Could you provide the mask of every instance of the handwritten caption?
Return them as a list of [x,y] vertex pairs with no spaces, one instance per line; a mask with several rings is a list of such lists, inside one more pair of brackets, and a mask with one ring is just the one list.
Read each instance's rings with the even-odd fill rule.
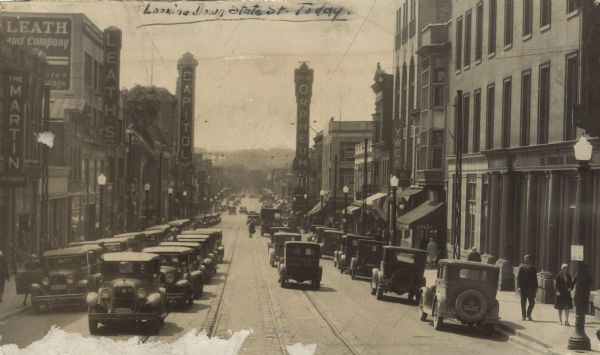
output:
[[231,20],[256,20],[298,22],[325,21],[346,21],[350,19],[351,11],[344,6],[310,3],[301,3],[292,5],[264,4],[259,3],[251,4],[237,4],[224,6],[220,4],[212,4],[203,2],[198,4],[150,2],[144,5],[142,11],[143,15],[162,15],[161,20],[166,15],[177,18],[179,22],[163,23],[150,23],[139,26],[164,25],[183,23],[192,23],[206,21]]

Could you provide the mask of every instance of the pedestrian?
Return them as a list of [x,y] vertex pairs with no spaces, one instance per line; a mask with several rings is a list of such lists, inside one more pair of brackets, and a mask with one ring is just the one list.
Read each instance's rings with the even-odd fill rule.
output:
[[[535,266],[531,265],[531,259],[530,255],[524,255],[523,262],[519,267],[517,277],[517,287],[520,293],[522,316],[523,321],[527,319],[532,321],[532,311],[535,305],[535,299],[538,287],[537,272]],[[528,307],[526,307],[528,301]]]
[[254,220],[250,220],[249,225],[248,223],[249,232],[249,236],[251,239],[256,230],[255,228],[255,224]]
[[555,280],[554,287],[555,287],[556,295],[554,307],[558,310],[559,322],[563,326],[562,314],[564,309],[565,316],[565,320],[564,325],[569,327],[569,312],[573,307],[573,303],[570,291],[573,289],[574,284],[571,276],[568,270],[568,265],[565,263],[563,263],[560,271]]
[[471,251],[470,252],[467,257],[467,261],[481,262],[481,256],[476,247],[472,247]]
[[10,276],[7,264],[2,251],[0,251],[0,304],[3,300],[2,299],[5,283],[5,282],[9,281]]
[[438,247],[433,237],[429,237],[429,242],[426,247],[427,253],[427,262],[431,267],[435,267],[437,261],[438,253]]

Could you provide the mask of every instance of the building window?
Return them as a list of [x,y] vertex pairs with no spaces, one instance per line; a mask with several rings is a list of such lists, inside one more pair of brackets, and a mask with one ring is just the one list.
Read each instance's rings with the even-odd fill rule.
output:
[[413,21],[416,19],[416,7],[415,0],[411,0],[410,9],[410,20]]
[[511,78],[507,78],[503,80],[502,115],[501,141],[501,148],[508,148],[510,145],[510,128],[512,101],[511,103],[512,95],[512,82]]
[[472,14],[470,10],[465,14],[465,26],[464,30],[465,34],[464,53],[464,63],[465,67],[469,67],[470,66],[471,54],[471,41],[472,19]]
[[407,67],[405,63],[404,62],[402,70],[401,101],[401,105],[400,118],[401,122],[406,122],[407,102],[407,84],[408,80],[407,71]]
[[354,161],[355,157],[354,152],[355,154],[355,143],[341,143],[340,145],[340,149],[341,157],[342,161]]
[[549,63],[541,66],[539,70],[539,85],[538,90],[539,94],[538,105],[538,144],[543,144],[548,143],[549,125],[550,87],[550,66]]
[[486,108],[486,135],[485,133],[486,144],[485,145],[486,149],[493,149],[494,144],[493,139],[494,141],[494,125],[495,103],[495,86],[496,85],[492,84],[487,87]]
[[[488,228],[488,202],[489,180],[489,175],[485,174],[482,175],[481,202],[481,216],[480,231],[479,235],[482,242],[487,240]],[[484,252],[484,247],[482,244],[480,251]]]
[[480,61],[482,58],[483,24],[483,2],[478,2],[476,9],[476,32],[475,47],[475,61]]
[[429,81],[430,74],[430,70],[428,58],[424,58],[422,62],[421,83],[422,83],[421,92],[421,109],[428,109],[430,104],[429,99],[429,95],[430,79]]
[[396,13],[396,35],[399,35],[401,32],[401,9],[399,8]]
[[410,111],[408,112],[412,113],[416,108],[415,103],[415,71],[414,58],[411,58],[411,60],[409,68],[409,82],[408,103]]
[[93,60],[91,56],[85,52],[84,57],[84,83],[88,86],[92,86],[93,80],[93,73],[92,75],[93,67]]
[[523,37],[530,36],[532,33],[533,11],[533,5],[532,0],[523,0]]
[[505,0],[504,26],[504,46],[508,46],[512,45],[513,37],[513,27],[514,5],[514,0]]
[[462,56],[462,31],[463,21],[462,17],[459,17],[456,22],[456,42],[455,63],[455,68],[457,71],[461,70]]
[[430,133],[427,131],[421,131],[421,136],[418,149],[418,155],[417,168],[418,170],[422,170],[426,168],[427,164],[428,141],[428,137],[426,136]]
[[444,99],[446,73],[445,69],[435,69],[434,73],[433,84],[433,96],[432,101],[433,99],[432,106],[435,107],[444,107],[445,97]]
[[540,27],[543,28],[550,25],[551,23],[551,18],[552,4],[551,0],[541,0],[540,5]]
[[489,0],[489,13],[488,36],[488,54],[492,54],[495,53],[496,47],[496,38],[497,16],[497,7],[496,0]]
[[520,132],[520,145],[525,146],[529,145],[530,139],[529,140],[530,132],[530,123],[531,101],[531,73],[528,69],[528,71],[523,72],[521,80],[521,108],[520,119],[521,123]]
[[468,153],[469,141],[469,132],[470,110],[470,96],[468,93],[463,95],[463,103],[462,110],[463,108],[462,119],[462,153]]
[[480,140],[481,136],[480,132],[481,110],[481,90],[479,89],[474,92],[474,98],[473,121],[473,133],[472,152],[480,152]]
[[578,76],[578,57],[577,53],[567,55],[566,60],[565,97],[565,107],[564,111],[565,115],[564,124],[564,140],[575,140],[576,129],[573,120],[573,108],[578,102],[579,77]]
[[467,210],[466,223],[465,238],[464,249],[470,249],[474,245],[475,229],[476,205],[476,188],[477,184],[476,179],[476,175],[470,173],[467,177],[467,189],[466,193],[467,203]]
[[569,14],[573,12],[578,10],[579,6],[578,4],[578,0],[567,0],[567,14]]

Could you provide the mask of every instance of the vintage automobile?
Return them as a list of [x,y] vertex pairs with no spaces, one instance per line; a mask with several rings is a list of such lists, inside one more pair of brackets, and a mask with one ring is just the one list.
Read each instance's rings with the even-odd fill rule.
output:
[[195,243],[201,247],[201,252],[202,264],[206,265],[207,271],[211,277],[215,275],[217,268],[217,264],[215,259],[215,255],[212,250],[213,250],[210,246],[210,237],[206,235],[180,235],[176,237],[176,241],[179,242]]
[[245,206],[240,206],[239,212],[245,214],[247,213],[247,207]]
[[372,270],[371,288],[371,294],[376,296],[378,300],[382,300],[384,293],[393,292],[399,295],[408,294],[408,300],[412,301],[414,297],[418,301],[421,287],[425,286],[425,280],[424,273],[426,261],[426,253],[424,250],[394,246],[385,246],[383,249],[383,254],[380,268],[376,268]]
[[264,236],[266,234],[272,234],[271,227],[281,225],[282,211],[279,209],[265,207],[260,209],[261,236]]
[[99,239],[105,246],[108,244],[115,244],[124,245],[125,247],[124,251],[137,251],[141,250],[139,246],[139,240],[134,236],[127,236],[123,237],[118,237]]
[[485,327],[491,335],[495,330],[495,325],[499,320],[499,304],[496,298],[499,273],[499,268],[493,265],[483,263],[457,260],[443,259],[438,262],[437,278],[433,287],[423,287],[420,305],[420,320],[425,321],[429,313],[432,317],[434,330],[440,330],[444,319],[455,319],[464,324],[473,325],[477,324]]
[[133,247],[133,251],[140,251],[144,248],[148,246],[147,243],[147,238],[145,233],[140,231],[141,232],[131,232],[118,234],[113,236],[112,238],[118,239],[125,238],[134,238],[136,244],[134,249]]
[[260,215],[257,213],[253,211],[247,213],[247,224],[252,220],[254,221],[255,225],[260,225]]
[[151,247],[158,246],[160,242],[164,241],[166,239],[163,239],[164,235],[163,231],[156,229],[154,230],[146,230],[142,232],[146,235],[145,243],[146,247]]
[[312,237],[311,241],[318,243],[322,243],[323,239],[324,233],[326,230],[335,230],[335,229],[331,227],[321,226],[316,226],[315,229],[314,233]]
[[171,226],[173,229],[173,235],[179,234],[180,232],[189,228],[194,223],[192,220],[188,219],[177,219],[179,220],[175,220],[167,222],[167,224]]
[[370,239],[358,239],[357,242],[356,250],[350,261],[350,273],[353,280],[358,276],[371,277],[373,268],[380,267],[383,255],[383,249],[387,244],[383,242]]
[[[99,245],[84,245],[48,251],[43,254],[41,268],[37,269],[37,274],[27,275],[33,278],[27,293],[31,293],[31,306],[34,313],[39,312],[42,307],[50,309],[56,306],[84,306],[87,293],[90,289],[95,289],[100,277],[98,260],[103,251]],[[24,278],[17,278],[17,292],[21,288],[19,284]]]
[[233,206],[229,206],[228,209],[228,214],[231,215],[235,215],[237,213],[237,209],[235,205]]
[[284,252],[284,244],[289,241],[301,241],[302,235],[298,233],[280,232],[276,232],[272,237],[272,241],[268,243],[269,249],[269,262],[272,267],[276,267],[278,263],[283,256]]
[[155,225],[145,229],[145,231],[152,231],[157,230],[163,233],[159,236],[160,242],[169,240],[173,236],[175,232],[175,228],[167,224],[163,224],[161,225]]
[[204,283],[202,272],[198,270],[193,270],[191,264],[192,258],[192,249],[186,247],[168,246],[158,246],[154,247],[146,248],[142,251],[144,252],[156,254],[160,256],[161,272],[161,286],[165,288],[167,303],[175,303],[183,307],[191,305],[194,298],[198,299],[202,296]]
[[137,252],[119,252],[101,255],[102,268],[101,284],[97,291],[87,294],[89,330],[91,334],[98,334],[99,328],[99,323],[105,326],[121,323],[144,323],[149,326],[151,332],[158,333],[167,315],[165,291],[160,286],[160,257],[156,254]]
[[205,234],[211,236],[211,243],[214,243],[213,247],[215,248],[213,252],[218,256],[217,262],[222,262],[224,258],[224,246],[222,242],[223,236],[223,229],[207,228],[197,228],[193,230],[194,233],[191,233],[192,231],[186,231],[181,234]]
[[284,243],[284,254],[283,259],[279,263],[279,267],[278,271],[280,284],[282,288],[287,287],[289,280],[294,280],[299,283],[306,281],[310,281],[311,285],[315,290],[319,290],[322,277],[322,268],[319,264],[320,256],[320,244],[311,242],[301,242],[292,241]]
[[352,257],[354,257],[358,245],[358,241],[362,239],[372,239],[371,237],[354,235],[355,234],[346,234],[341,236],[340,244],[339,245],[339,249],[334,252],[334,264],[340,271],[342,273],[349,269]]
[[201,245],[195,242],[183,242],[172,241],[168,242],[162,242],[159,246],[167,246],[186,247],[192,249],[191,262],[191,270],[198,270],[202,272],[204,284],[208,284],[210,282],[215,271],[213,270],[214,266],[211,259],[203,257],[204,253]]
[[325,255],[333,257],[335,251],[339,249],[341,238],[344,232],[338,230],[328,229],[323,231],[323,237],[321,243],[320,241],[321,247],[321,255]]

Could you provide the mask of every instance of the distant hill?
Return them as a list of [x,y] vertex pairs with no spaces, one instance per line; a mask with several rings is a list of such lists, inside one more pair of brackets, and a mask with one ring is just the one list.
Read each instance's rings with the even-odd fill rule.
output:
[[232,166],[242,166],[251,170],[256,169],[266,171],[277,168],[283,168],[291,166],[295,154],[292,149],[274,148],[272,149],[255,149],[220,152],[205,152],[204,154],[206,158],[213,159],[213,163],[217,166],[227,167]]

